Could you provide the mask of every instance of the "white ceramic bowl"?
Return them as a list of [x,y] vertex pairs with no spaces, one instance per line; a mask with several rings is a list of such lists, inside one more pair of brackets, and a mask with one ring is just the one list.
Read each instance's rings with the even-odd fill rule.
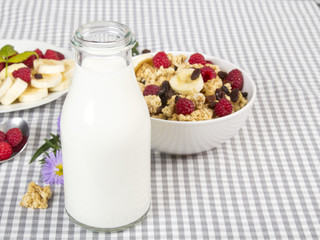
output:
[[[171,154],[192,154],[202,152],[216,147],[223,143],[235,135],[240,128],[244,125],[246,120],[251,112],[256,96],[256,86],[249,74],[237,66],[225,60],[215,57],[204,55],[206,60],[210,60],[219,66],[222,71],[228,72],[236,68],[242,72],[244,79],[244,85],[242,91],[249,93],[247,98],[248,102],[247,105],[238,111],[224,117],[210,120],[190,122],[178,121],[172,121],[153,118],[151,116],[151,124],[152,130],[151,143],[152,149]],[[183,54],[189,56],[194,53],[186,52],[167,51],[174,55]]]

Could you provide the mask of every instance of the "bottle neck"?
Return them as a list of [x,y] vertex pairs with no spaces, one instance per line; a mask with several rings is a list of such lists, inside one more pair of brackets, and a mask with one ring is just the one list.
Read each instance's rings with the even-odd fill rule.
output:
[[132,63],[132,59],[131,48],[130,48],[117,53],[110,54],[106,55],[98,55],[89,53],[85,51],[76,50],[75,54],[76,58],[76,60],[79,66],[83,66],[83,64],[89,61],[95,60],[98,62],[103,62],[103,61],[107,62],[109,61],[110,63],[110,59],[118,59],[120,58],[124,60],[126,66],[130,65]]
[[81,25],[75,32],[70,41],[76,51],[76,60],[81,67],[87,58],[93,59],[94,58],[99,61],[99,59],[122,58],[128,66],[132,62],[131,51],[136,42],[134,34],[131,31],[126,25],[120,23],[109,21],[95,21],[97,22],[92,22]]

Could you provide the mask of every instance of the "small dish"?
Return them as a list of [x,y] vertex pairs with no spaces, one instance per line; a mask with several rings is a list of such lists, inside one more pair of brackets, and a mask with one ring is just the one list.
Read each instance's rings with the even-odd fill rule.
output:
[[0,163],[3,163],[12,160],[16,157],[23,152],[27,145],[28,140],[29,136],[29,127],[27,123],[24,119],[17,117],[16,118],[12,118],[0,124],[0,130],[4,132],[7,132],[9,129],[14,128],[18,128],[21,130],[23,137],[23,138],[20,144],[17,146],[13,148],[13,152],[10,158],[0,161]]

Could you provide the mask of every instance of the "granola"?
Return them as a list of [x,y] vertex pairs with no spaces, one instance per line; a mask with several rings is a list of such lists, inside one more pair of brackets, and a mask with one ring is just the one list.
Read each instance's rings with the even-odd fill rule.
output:
[[33,182],[30,182],[29,187],[28,185],[28,190],[25,195],[24,195],[20,204],[23,207],[35,209],[46,209],[48,206],[48,201],[50,198],[52,194],[51,189],[50,191],[50,186],[41,187]]
[[[143,94],[149,110],[150,116],[154,118],[177,121],[195,121],[208,120],[220,117],[215,111],[215,105],[223,98],[228,100],[233,109],[228,114],[238,111],[245,106],[248,102],[246,98],[247,94],[240,91],[235,92],[233,88],[233,82],[227,80],[228,73],[222,71],[219,66],[209,61],[201,62],[194,62],[190,63],[187,55],[181,54],[175,56],[170,53],[166,53],[166,61],[170,61],[171,65],[165,69],[163,66],[155,66],[152,61],[153,57],[149,52],[149,58],[145,56],[141,62],[135,66],[135,70],[136,78],[140,89]],[[177,107],[177,103],[182,98],[190,104],[189,109],[181,113]],[[156,85],[160,90],[154,95],[150,95],[145,92],[145,88],[149,85]],[[213,76],[208,78],[207,73],[202,69],[209,70]],[[201,75],[198,74],[201,69]]]
[[149,96],[145,96],[144,98],[147,104],[149,111],[151,114],[155,114],[159,108],[160,106],[161,108],[161,100],[159,96],[153,95],[147,95]]

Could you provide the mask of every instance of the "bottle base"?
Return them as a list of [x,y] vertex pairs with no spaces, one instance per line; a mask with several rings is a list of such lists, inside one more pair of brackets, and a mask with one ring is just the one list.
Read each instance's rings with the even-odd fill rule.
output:
[[150,209],[150,205],[149,208],[147,210],[140,218],[133,222],[123,226],[112,228],[100,228],[89,226],[80,222],[79,222],[72,217],[68,212],[66,208],[65,210],[66,212],[71,221],[80,226],[86,229],[90,230],[94,232],[116,232],[125,230],[132,227],[143,220],[147,215]]

